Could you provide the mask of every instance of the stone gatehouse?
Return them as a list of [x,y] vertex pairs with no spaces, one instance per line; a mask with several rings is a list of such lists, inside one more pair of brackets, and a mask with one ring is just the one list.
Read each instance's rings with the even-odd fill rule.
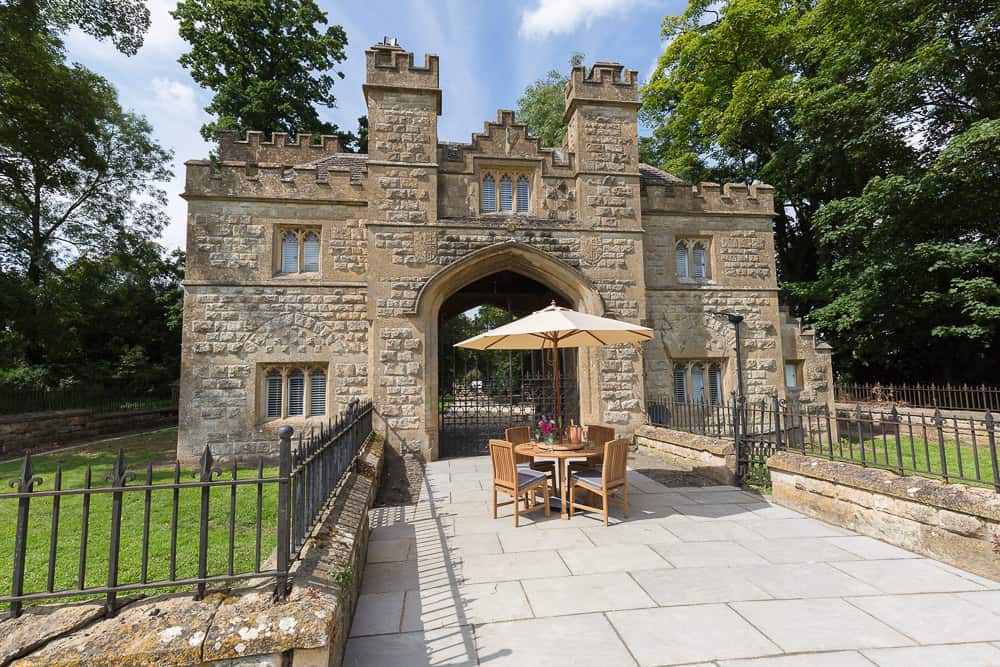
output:
[[647,397],[719,400],[737,387],[733,329],[720,312],[742,314],[746,394],[757,398],[775,391],[810,403],[833,400],[829,348],[780,308],[774,263],[772,187],[764,185],[688,183],[638,161],[638,73],[610,61],[573,69],[565,94],[566,140],[560,149],[542,148],[510,111],[501,111],[466,143],[441,142],[436,129],[442,106],[438,56],[426,55],[422,65],[400,47],[377,44],[366,51],[366,97],[370,122],[369,155],[342,153],[334,137],[300,135],[293,143],[283,133],[222,136],[217,161],[187,161],[185,197],[189,205],[178,455],[184,460],[194,459],[207,442],[220,455],[273,454],[279,424],[307,430],[341,410],[354,397],[371,394],[386,420],[391,442],[438,456],[438,326],[443,304],[463,288],[498,274],[523,276],[577,310],[647,324],[657,332],[649,344],[582,350],[578,356],[579,416],[584,423],[607,423],[626,433],[644,422]]

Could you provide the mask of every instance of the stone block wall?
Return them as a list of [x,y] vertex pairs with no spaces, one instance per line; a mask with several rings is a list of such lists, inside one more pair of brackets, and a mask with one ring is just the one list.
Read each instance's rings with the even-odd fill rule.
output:
[[94,412],[87,410],[76,410],[0,416],[0,457],[9,458],[20,456],[29,451],[36,454],[70,444],[164,427],[177,426],[178,412],[176,406],[162,409],[121,412]]
[[993,551],[993,540],[1000,530],[1000,495],[992,490],[912,476],[900,476],[887,471],[809,457],[789,452],[780,452],[769,459],[774,500],[780,504],[813,517],[865,534],[978,574],[1000,581],[1000,556]]
[[737,485],[735,445],[732,439],[723,439],[693,434],[657,426],[646,426],[638,427],[635,434],[636,444],[657,450],[703,476],[722,484]]

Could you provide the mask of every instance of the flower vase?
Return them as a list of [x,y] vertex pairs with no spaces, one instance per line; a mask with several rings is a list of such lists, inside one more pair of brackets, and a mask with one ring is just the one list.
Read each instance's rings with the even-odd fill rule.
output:
[[546,443],[547,447],[551,449],[554,443],[554,433],[549,433],[544,436],[544,442]]

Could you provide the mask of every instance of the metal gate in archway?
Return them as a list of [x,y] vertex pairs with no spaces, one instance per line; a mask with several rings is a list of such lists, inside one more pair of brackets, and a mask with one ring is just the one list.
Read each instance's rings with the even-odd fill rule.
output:
[[[440,330],[438,355],[439,387],[438,404],[439,424],[438,433],[440,458],[488,454],[488,439],[503,438],[505,428],[529,424],[532,428],[541,414],[554,415],[556,407],[551,351],[524,351],[514,350],[478,351],[455,348],[454,343],[482,331],[463,331],[461,335],[453,329],[443,326]],[[573,349],[558,350],[560,359],[562,398],[562,424],[579,423],[579,385],[577,379],[577,351]]]

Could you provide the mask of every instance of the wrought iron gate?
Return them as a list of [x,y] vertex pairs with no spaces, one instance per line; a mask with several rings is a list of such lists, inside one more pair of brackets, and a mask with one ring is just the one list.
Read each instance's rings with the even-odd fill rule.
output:
[[[489,352],[465,351],[460,356],[453,348],[454,342],[442,334],[438,357],[439,371],[438,422],[439,457],[471,456],[487,453],[489,438],[502,438],[506,427],[534,424],[542,414],[555,415],[555,399],[551,351],[495,351]],[[579,392],[577,378],[577,351],[573,349],[559,350],[560,358],[563,424],[569,424],[570,419],[579,422]]]

